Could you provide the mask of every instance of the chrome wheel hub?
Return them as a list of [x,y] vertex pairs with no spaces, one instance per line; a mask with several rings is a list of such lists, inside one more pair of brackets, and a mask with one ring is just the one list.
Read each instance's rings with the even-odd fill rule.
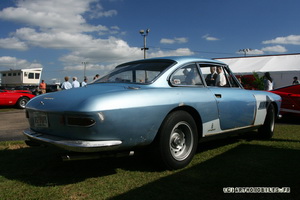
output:
[[173,129],[170,136],[169,145],[171,154],[174,159],[179,161],[183,160],[189,156],[192,150],[193,144],[193,135],[191,127],[185,122],[180,122],[176,124]]

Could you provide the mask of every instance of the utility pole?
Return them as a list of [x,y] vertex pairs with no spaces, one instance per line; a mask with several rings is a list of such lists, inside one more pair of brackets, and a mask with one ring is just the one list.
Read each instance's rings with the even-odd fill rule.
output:
[[146,51],[150,49],[146,47],[146,38],[150,31],[150,29],[146,29],[146,31],[142,30],[140,30],[140,34],[143,36],[144,40],[144,47],[140,49],[144,51],[144,59],[146,59]]
[[86,78],[86,65],[89,63],[85,61],[83,62],[82,62],[84,69],[84,78]]

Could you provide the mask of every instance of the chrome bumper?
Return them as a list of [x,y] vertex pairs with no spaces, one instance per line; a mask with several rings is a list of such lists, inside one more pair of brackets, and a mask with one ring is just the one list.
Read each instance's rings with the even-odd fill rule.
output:
[[33,131],[31,129],[27,129],[23,131],[23,134],[29,138],[31,140],[43,143],[50,144],[54,145],[58,147],[69,151],[80,152],[95,152],[112,150],[117,149],[118,146],[122,144],[122,141],[118,140],[102,141],[93,141],[73,140],[67,140],[64,138],[48,135],[47,135]]

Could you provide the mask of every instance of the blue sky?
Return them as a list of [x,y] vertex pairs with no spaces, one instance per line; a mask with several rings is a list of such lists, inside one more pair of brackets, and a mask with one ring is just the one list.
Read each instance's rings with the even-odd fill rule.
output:
[[51,84],[52,80],[62,81],[64,76],[77,76],[82,82],[84,72],[82,62],[88,62],[86,74],[90,80],[97,74],[103,75],[119,63],[144,58],[141,49],[143,45],[143,37],[139,34],[139,30],[149,28],[150,32],[147,37],[148,57],[156,57],[174,55],[183,55],[210,58],[230,57],[243,56],[243,52],[239,52],[240,49],[252,49],[246,55],[262,55],[300,53],[300,28],[299,24],[300,14],[299,10],[300,1],[296,0],[177,0],[51,0],[44,1],[37,0],[0,0],[0,71],[11,69],[43,67],[42,79]]

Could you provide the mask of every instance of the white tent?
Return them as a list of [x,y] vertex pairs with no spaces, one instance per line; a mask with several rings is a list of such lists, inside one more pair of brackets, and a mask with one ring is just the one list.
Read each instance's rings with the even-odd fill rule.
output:
[[215,59],[223,62],[227,64],[234,73],[238,75],[252,74],[254,72],[258,73],[261,77],[266,72],[270,72],[271,76],[274,80],[274,88],[277,88],[289,85],[291,85],[293,81],[293,77],[297,76],[300,80],[300,54],[286,54],[284,55],[279,55],[259,56],[227,58],[217,58]]

